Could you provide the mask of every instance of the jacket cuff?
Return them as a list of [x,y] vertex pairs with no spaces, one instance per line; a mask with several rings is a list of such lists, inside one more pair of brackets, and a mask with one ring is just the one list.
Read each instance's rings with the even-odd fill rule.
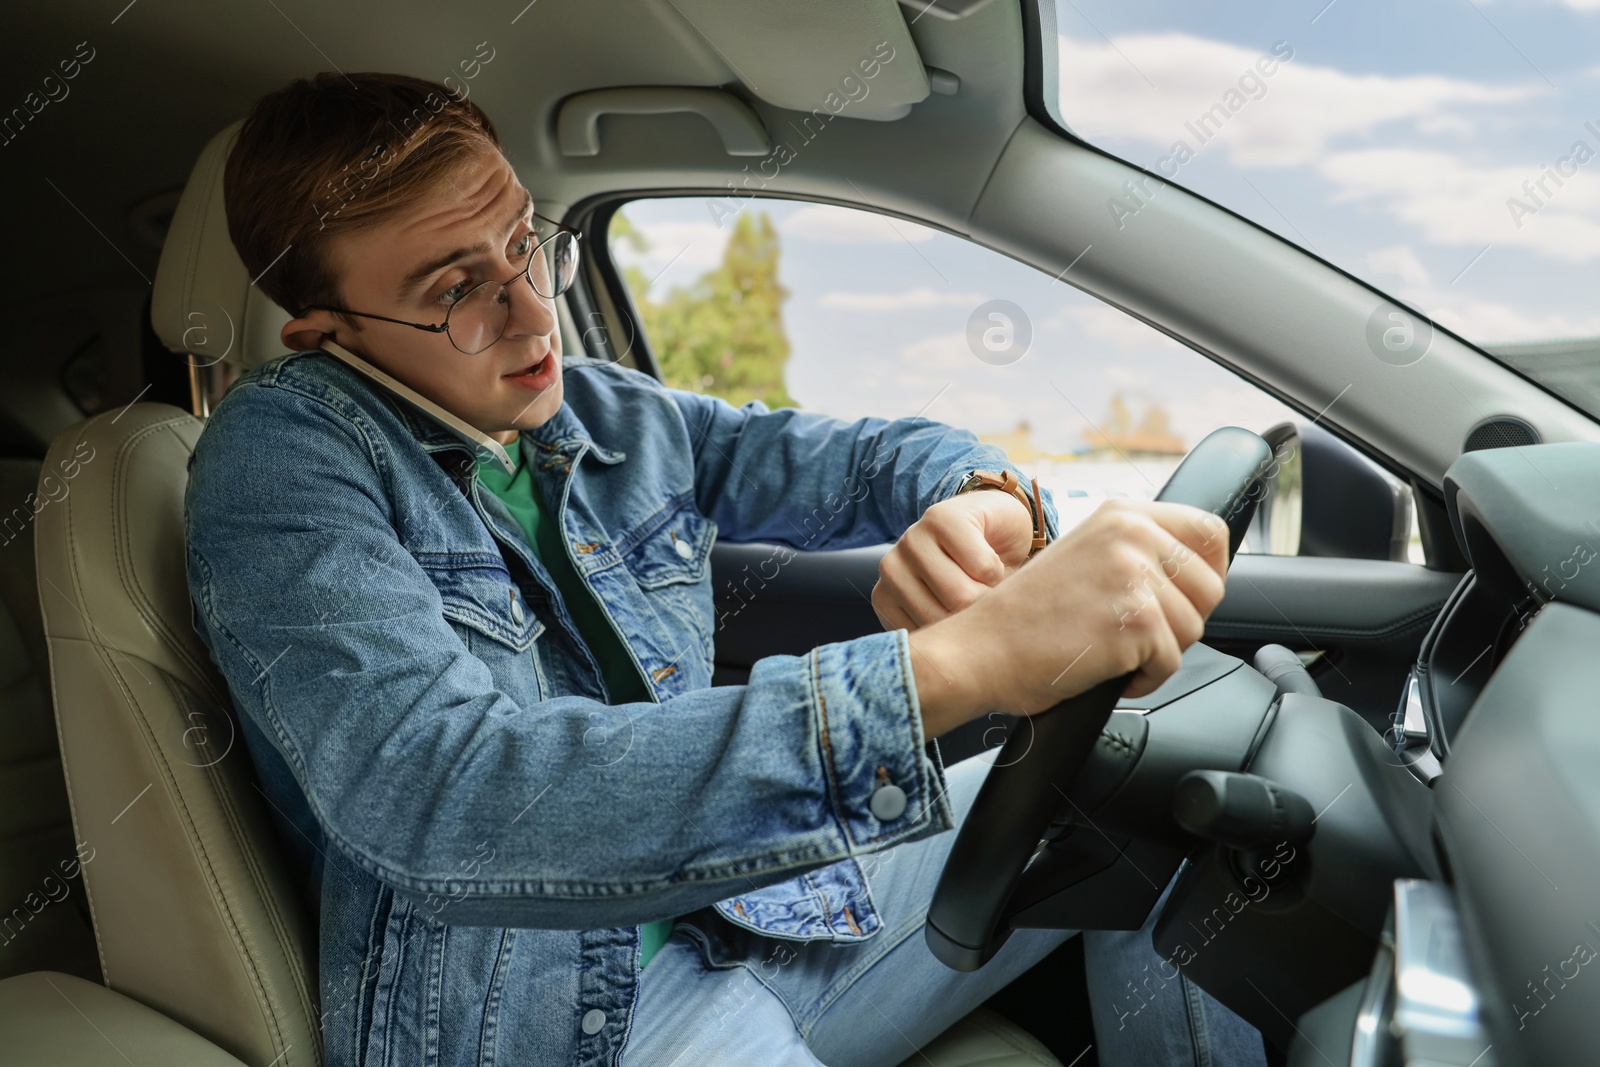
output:
[[929,757],[912,672],[907,631],[897,630],[815,648],[809,657],[813,699],[830,801],[851,853],[880,850],[890,844],[955,827],[942,767]]

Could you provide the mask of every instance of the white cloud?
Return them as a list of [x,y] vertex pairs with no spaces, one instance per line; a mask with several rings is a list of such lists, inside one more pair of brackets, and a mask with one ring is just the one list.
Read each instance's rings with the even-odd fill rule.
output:
[[1097,302],[1067,308],[1043,321],[1042,326],[1047,329],[1064,331],[1073,339],[1086,337],[1109,342],[1120,347],[1137,348],[1148,346],[1153,342],[1158,343],[1165,339],[1151,327],[1117,308]]
[[[1118,35],[1111,44],[1061,37],[1061,102],[1066,121],[1090,140],[1130,138],[1153,146],[1151,165],[1179,139],[1198,152],[1222,148],[1236,165],[1253,167],[1315,164],[1341,138],[1369,134],[1385,123],[1404,122],[1435,131],[1474,132],[1472,109],[1518,102],[1550,92],[1543,86],[1494,85],[1435,75],[1354,74],[1292,58],[1286,60],[1228,43],[1180,33]],[[1256,65],[1264,54],[1273,73],[1267,76]],[[1210,126],[1200,129],[1199,119],[1211,112]]]
[[1375,274],[1394,276],[1411,285],[1427,285],[1431,280],[1429,272],[1410,246],[1402,244],[1369,251],[1366,256],[1367,268]]
[[[1566,264],[1600,261],[1600,159],[1589,161],[1557,188],[1545,167],[1568,155],[1581,139],[1592,154],[1600,145],[1579,123],[1551,135],[1547,159],[1523,158],[1496,151],[1491,138],[1525,115],[1527,101],[1552,95],[1542,84],[1498,85],[1435,75],[1355,74],[1294,59],[1275,61],[1270,77],[1255,67],[1262,54],[1225,42],[1173,33],[1119,36],[1110,44],[1063,37],[1062,90],[1066,117],[1088,138],[1148,144],[1146,157],[1127,151],[1134,161],[1185,180],[1171,148],[1180,140],[1197,153],[1216,151],[1240,168],[1301,166],[1313,169],[1335,186],[1331,202],[1366,202],[1415,229],[1426,244],[1462,246],[1469,256],[1484,246],[1517,247]],[[1392,272],[1400,265],[1385,248],[1368,267]],[[1523,183],[1546,180],[1546,191],[1530,198]],[[1218,116],[1203,130],[1198,122],[1214,108]]]
[[[1402,267],[1413,272],[1398,285],[1383,285],[1384,289],[1440,325],[1481,346],[1505,343],[1568,339],[1600,336],[1600,309],[1587,314],[1511,305],[1451,284],[1449,279],[1436,280],[1420,262],[1408,264],[1409,246],[1398,246],[1380,251],[1391,254],[1395,261],[1388,273],[1398,276]],[[1369,267],[1375,271],[1380,269],[1369,256]]]
[[866,312],[887,312],[948,306],[965,306],[974,308],[984,301],[984,297],[978,293],[938,290],[923,285],[900,292],[863,292],[857,293],[837,291],[823,293],[817,301],[819,307]]
[[[1416,227],[1427,241],[1448,245],[1521,247],[1564,262],[1585,263],[1600,259],[1600,173],[1600,160],[1592,160],[1559,187],[1547,179],[1544,187],[1549,197],[1530,195],[1522,184],[1540,180],[1544,165],[1510,166],[1475,165],[1451,153],[1410,148],[1362,150],[1334,153],[1317,168],[1339,187],[1335,200],[1372,200],[1394,217]],[[1524,207],[1514,216],[1510,202],[1515,197]]]
[[1120,366],[1112,365],[1101,368],[1098,373],[1100,378],[1115,388],[1127,390],[1149,390],[1156,382],[1151,372]]
[[924,416],[952,425],[973,429],[979,433],[1004,432],[1012,429],[1026,419],[1015,398],[999,392],[981,389],[965,389],[959,381],[953,388],[937,393],[943,382],[924,386],[923,392],[928,400],[938,397],[923,412]]
[[1600,0],[1545,0],[1545,3],[1565,7],[1573,11],[1586,14],[1600,12]]
[[1570,315],[1563,312],[1542,313],[1462,293],[1450,288],[1437,286],[1413,291],[1402,289],[1400,295],[1436,322],[1480,345],[1547,340],[1558,340],[1600,336],[1600,313]]
[[957,371],[970,371],[981,365],[968,345],[964,333],[947,333],[928,336],[904,345],[900,351],[901,363],[920,372],[944,374]]
[[1271,396],[1251,386],[1241,385],[1234,387],[1215,387],[1206,389],[1193,397],[1168,399],[1164,403],[1173,430],[1192,448],[1207,434],[1222,425],[1237,425],[1258,433],[1282,421],[1300,418],[1296,413]]
[[816,204],[799,209],[782,221],[780,227],[783,236],[823,242],[870,244],[897,243],[903,240],[915,243],[930,241],[937,231],[900,219],[893,219],[873,211]]

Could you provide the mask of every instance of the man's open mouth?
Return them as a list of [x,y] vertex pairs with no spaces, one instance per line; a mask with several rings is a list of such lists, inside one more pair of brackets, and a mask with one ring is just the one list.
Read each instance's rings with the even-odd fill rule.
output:
[[556,360],[553,353],[548,353],[542,359],[518,371],[503,376],[504,380],[523,387],[538,390],[547,389],[552,385],[558,372]]

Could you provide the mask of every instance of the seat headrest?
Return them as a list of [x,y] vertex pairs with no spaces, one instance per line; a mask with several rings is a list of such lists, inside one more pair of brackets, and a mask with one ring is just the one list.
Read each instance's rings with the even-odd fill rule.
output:
[[152,324],[157,334],[170,351],[193,354],[200,366],[224,360],[248,370],[289,353],[279,340],[280,328],[292,317],[254,285],[229,236],[224,206],[223,183],[226,158],[242,122],[236,122],[218,133],[201,152],[179,200],[166,237],[155,278],[152,297]]

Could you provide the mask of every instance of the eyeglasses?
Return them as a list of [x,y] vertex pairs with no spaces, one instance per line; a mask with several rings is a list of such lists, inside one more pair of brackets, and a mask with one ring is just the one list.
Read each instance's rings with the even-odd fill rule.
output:
[[557,231],[534,245],[523,269],[505,282],[483,281],[450,304],[443,323],[424,324],[332,306],[311,306],[300,311],[324,310],[389,322],[432,333],[445,333],[455,347],[468,356],[480,353],[498,341],[504,332],[509,320],[509,286],[525,277],[537,295],[551,299],[564,293],[574,281],[578,267],[581,233],[534,212],[534,217],[557,227]]

